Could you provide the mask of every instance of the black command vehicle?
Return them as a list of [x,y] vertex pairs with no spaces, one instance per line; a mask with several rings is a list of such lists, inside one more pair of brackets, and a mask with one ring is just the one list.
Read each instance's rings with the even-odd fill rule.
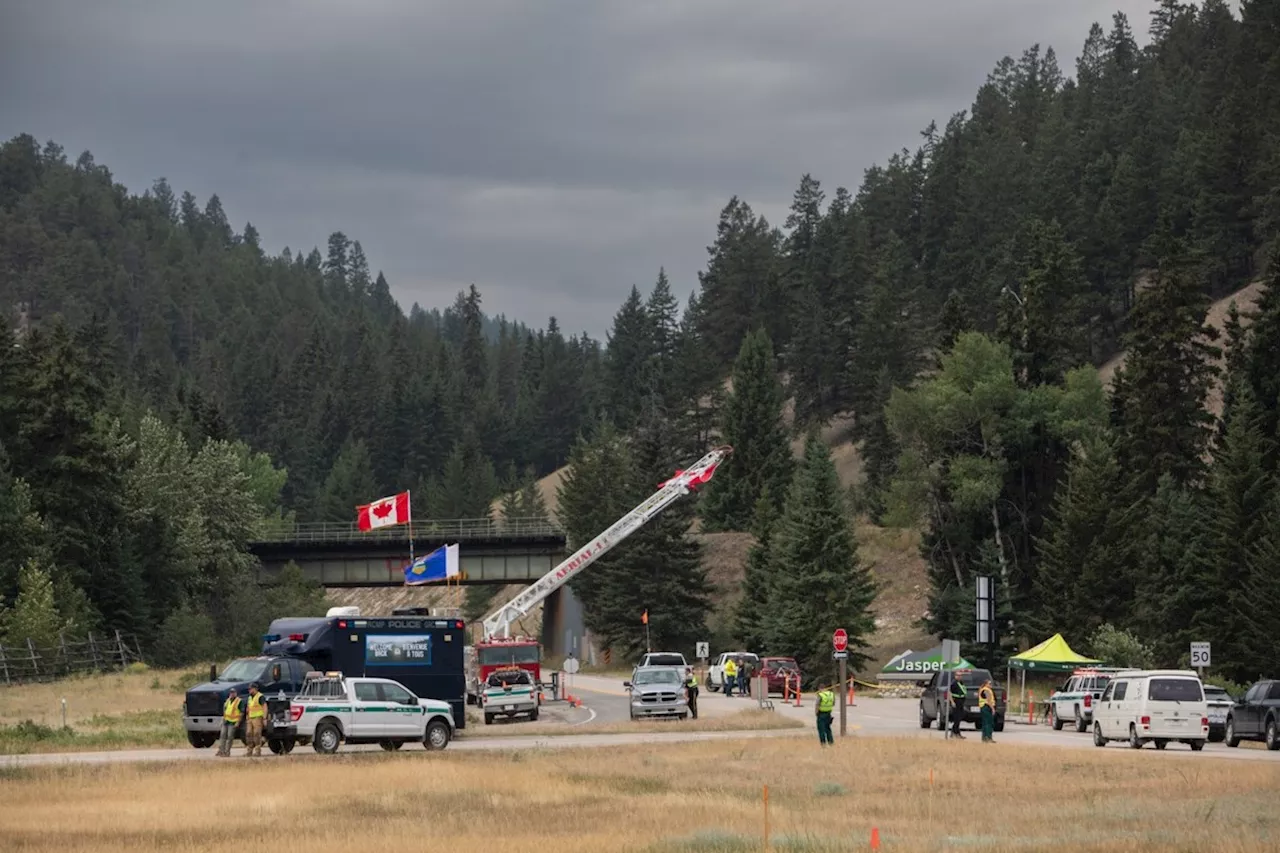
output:
[[274,723],[286,721],[291,699],[301,690],[306,674],[314,668],[303,660],[281,655],[264,655],[233,660],[221,673],[211,673],[211,680],[187,690],[183,707],[183,722],[190,744],[198,748],[212,747],[220,737],[224,704],[231,689],[235,689],[242,703],[242,714],[236,737],[243,742],[244,736],[245,705],[249,686],[255,682],[266,699],[268,713],[263,733],[272,751],[278,753],[292,748],[280,739],[272,737]]
[[1264,680],[1256,683],[1247,691],[1244,697],[1233,705],[1227,716],[1225,739],[1227,746],[1237,747],[1241,740],[1262,740],[1269,750],[1280,750],[1280,680]]
[[465,729],[465,694],[464,649],[466,642],[463,620],[457,619],[415,615],[365,616],[348,612],[347,615],[306,618],[281,618],[273,621],[264,637],[263,653],[296,659],[319,671],[337,671],[348,677],[370,677],[390,679],[403,685],[419,697],[449,702],[456,729]]
[[928,728],[936,720],[940,731],[954,719],[950,710],[943,711],[950,701],[949,692],[953,678],[958,673],[961,683],[966,687],[966,692],[962,722],[970,722],[980,727],[981,715],[978,703],[978,692],[984,682],[990,680],[995,694],[996,704],[993,729],[997,732],[1003,731],[1007,706],[1006,690],[999,685],[990,672],[984,669],[968,669],[964,670],[943,670],[934,673],[921,695],[919,707],[919,723],[921,728]]

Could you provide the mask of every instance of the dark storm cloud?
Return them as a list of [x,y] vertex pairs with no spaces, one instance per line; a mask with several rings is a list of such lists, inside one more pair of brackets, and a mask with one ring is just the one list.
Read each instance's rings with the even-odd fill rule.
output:
[[310,249],[335,229],[361,240],[373,264],[385,270],[403,304],[442,305],[471,280],[481,288],[487,309],[541,324],[554,313],[565,327],[601,334],[631,283],[647,288],[663,263],[682,297],[694,288],[720,207],[735,192],[779,224],[801,173],[855,189],[865,168],[918,141],[918,130],[969,106],[976,88],[999,58],[1038,43],[1056,48],[1064,73],[1070,73],[1090,23],[1123,9],[1141,38],[1149,0],[905,0],[871,3],[856,0],[563,2],[376,0],[275,0],[271,2],[98,2],[5,2],[0,64],[7,91],[0,105],[0,132],[57,139],[73,152],[88,148],[134,190],[162,175],[203,198],[217,191],[234,222],[255,221],[270,245]]

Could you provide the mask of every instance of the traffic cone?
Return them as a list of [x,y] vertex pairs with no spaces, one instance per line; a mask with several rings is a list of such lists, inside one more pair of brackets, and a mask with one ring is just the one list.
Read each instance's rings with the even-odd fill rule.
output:
[[871,839],[870,848],[873,850],[880,850],[880,839],[878,829],[879,828],[873,827],[871,834]]

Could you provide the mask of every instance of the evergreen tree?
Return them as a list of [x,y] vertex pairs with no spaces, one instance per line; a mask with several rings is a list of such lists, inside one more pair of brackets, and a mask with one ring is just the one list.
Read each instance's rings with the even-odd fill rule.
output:
[[59,632],[63,630],[66,621],[60,616],[56,603],[54,585],[49,573],[35,560],[30,560],[19,572],[17,594],[12,606],[6,609],[0,606],[0,635],[4,636],[4,642],[13,647],[24,646],[29,641],[38,648],[46,650],[57,648]]
[[769,611],[771,591],[770,586],[771,571],[770,566],[771,553],[770,542],[778,514],[774,499],[766,485],[757,501],[752,533],[756,540],[749,551],[742,584],[741,595],[734,613],[734,633],[745,649],[766,649],[769,636],[766,616]]
[[636,422],[642,401],[648,398],[648,385],[651,379],[652,327],[639,291],[634,285],[626,301],[615,316],[605,352],[605,372],[608,383],[609,404],[619,428],[630,429]]
[[[1260,428],[1265,436],[1280,436],[1280,243],[1277,243],[1270,260],[1269,271],[1257,300],[1253,321],[1249,331],[1249,342],[1244,360],[1249,383],[1261,412]],[[1276,456],[1269,454],[1268,469],[1276,471]]]
[[875,627],[871,607],[877,595],[877,585],[868,568],[859,561],[851,523],[844,506],[842,492],[827,448],[816,435],[808,436],[803,460],[795,475],[781,516],[770,540],[769,612],[767,618],[767,647],[779,654],[793,654],[811,684],[822,680],[829,664],[830,634],[834,627],[844,627],[849,635],[849,663],[856,673],[870,660],[864,650]]
[[765,330],[756,330],[743,340],[734,368],[732,389],[723,410],[721,422],[721,438],[735,450],[720,467],[708,487],[702,503],[702,519],[708,530],[745,530],[750,527],[756,502],[767,487],[774,495],[784,494],[792,465],[789,443],[782,423],[783,391],[777,375],[771,343]]
[[355,518],[356,506],[367,503],[380,497],[381,493],[374,479],[370,455],[364,442],[347,438],[317,496],[313,514],[315,521],[350,522]]

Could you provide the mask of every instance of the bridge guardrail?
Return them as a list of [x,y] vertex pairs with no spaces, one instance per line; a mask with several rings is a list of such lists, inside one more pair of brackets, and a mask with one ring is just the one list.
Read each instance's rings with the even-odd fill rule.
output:
[[[413,523],[413,535],[415,539],[445,539],[470,540],[506,537],[518,538],[559,537],[564,535],[564,530],[557,523],[534,519],[520,519],[506,520],[478,518],[474,519],[425,519]],[[304,522],[291,524],[269,523],[262,526],[252,540],[257,543],[381,541],[403,541],[408,538],[409,530],[406,524],[362,532],[355,523],[337,522]]]

